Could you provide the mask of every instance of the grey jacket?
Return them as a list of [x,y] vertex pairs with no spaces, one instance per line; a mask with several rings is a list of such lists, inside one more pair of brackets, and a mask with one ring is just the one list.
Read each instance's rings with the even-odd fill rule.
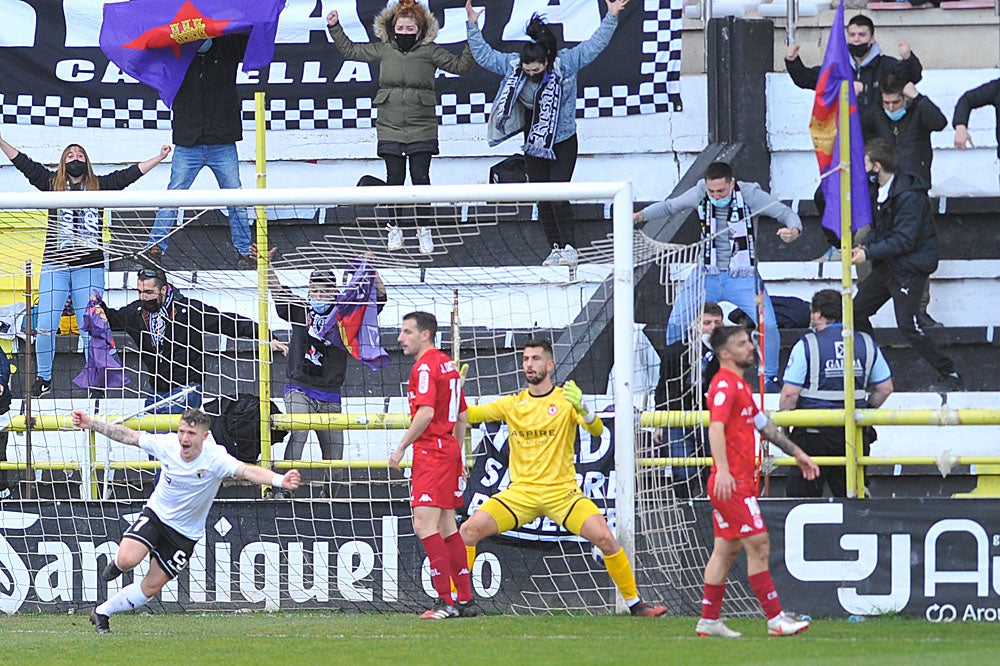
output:
[[[737,181],[744,200],[753,215],[762,214],[775,219],[786,227],[802,230],[801,220],[795,212],[775,197],[761,188],[758,184],[751,182]],[[678,196],[646,206],[642,212],[647,222],[659,219],[665,219],[677,213],[696,209],[707,193],[705,181],[701,180],[697,184]]]
[[[556,124],[555,137],[556,143],[566,140],[576,133],[576,103],[578,90],[577,73],[594,60],[608,45],[618,24],[618,17],[608,12],[590,39],[572,48],[560,49],[553,65],[561,77],[562,91]],[[520,67],[520,53],[503,53],[492,48],[485,40],[476,24],[467,22],[467,38],[475,61],[484,69],[506,77]],[[487,134],[489,145],[494,147],[515,135],[521,134],[528,117],[522,104],[517,104],[513,113],[506,126],[513,129],[505,133],[497,129],[495,122],[497,111],[496,107],[491,111]],[[502,92],[504,84],[502,80],[494,99]]]

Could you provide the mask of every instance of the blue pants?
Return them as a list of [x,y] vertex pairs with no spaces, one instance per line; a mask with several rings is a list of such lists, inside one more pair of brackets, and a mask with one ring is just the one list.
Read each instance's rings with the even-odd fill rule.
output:
[[[754,276],[730,277],[727,271],[704,275],[704,296],[700,301],[696,288],[696,284],[701,268],[696,268],[683,285],[670,314],[667,326],[666,341],[668,345],[684,338],[684,334],[698,316],[701,305],[707,301],[719,302],[728,301],[742,310],[757,324],[756,289]],[[780,337],[771,300],[765,288],[764,295],[764,320],[765,350],[764,367],[765,375],[769,378],[777,377],[779,372]]]
[[[240,181],[237,149],[235,143],[229,144],[200,145],[191,147],[179,146],[174,147],[168,190],[189,189],[201,169],[207,166],[213,173],[221,189],[239,189],[241,185]],[[232,243],[237,252],[244,255],[249,253],[251,238],[246,210],[244,207],[228,207],[229,223]],[[178,209],[160,208],[157,213],[150,235],[150,245],[159,245],[163,252],[167,252],[168,242],[167,236],[177,222]]]
[[71,295],[73,308],[77,318],[85,351],[89,348],[89,334],[83,332],[84,316],[88,302],[95,292],[99,295],[103,295],[104,283],[104,267],[77,267],[43,264],[39,282],[39,298],[38,321],[33,324],[38,333],[36,339],[37,376],[46,380],[51,380],[55,348],[55,337],[67,298]]
[[[202,405],[201,385],[194,390],[188,393],[182,398],[176,401],[166,403],[148,412],[151,414],[182,414],[188,407],[199,409]],[[144,405],[146,407],[179,393],[189,387],[183,386],[174,389],[168,392],[155,392],[145,398]]]

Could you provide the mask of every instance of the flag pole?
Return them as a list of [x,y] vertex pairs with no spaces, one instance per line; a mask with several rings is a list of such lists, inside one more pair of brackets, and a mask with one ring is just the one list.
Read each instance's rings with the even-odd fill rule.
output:
[[[256,232],[259,322],[258,331],[259,395],[261,457],[261,466],[269,470],[273,460],[270,422],[271,376],[271,365],[270,332],[268,322],[269,307],[268,296],[268,280],[269,260],[267,214],[264,206],[256,206]],[[255,92],[256,180],[257,189],[266,189],[266,117],[265,92]]]
[[852,263],[852,228],[851,169],[862,165],[852,165],[851,158],[850,108],[849,87],[853,82],[845,80],[840,85],[838,106],[839,166],[840,190],[842,284],[842,331],[844,346],[844,382],[846,481],[848,497],[863,497],[863,472],[857,464],[859,441],[855,419],[854,333]]

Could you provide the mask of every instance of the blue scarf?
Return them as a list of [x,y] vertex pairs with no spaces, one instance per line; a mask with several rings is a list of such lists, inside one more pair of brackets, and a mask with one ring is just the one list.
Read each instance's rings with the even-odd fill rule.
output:
[[[522,149],[525,155],[545,159],[554,160],[555,134],[562,90],[561,77],[554,69],[546,73],[544,80],[536,92],[527,139]],[[501,132],[507,132],[505,125],[518,101],[521,90],[528,79],[522,68],[516,68],[506,79],[495,103],[500,110],[496,125]]]

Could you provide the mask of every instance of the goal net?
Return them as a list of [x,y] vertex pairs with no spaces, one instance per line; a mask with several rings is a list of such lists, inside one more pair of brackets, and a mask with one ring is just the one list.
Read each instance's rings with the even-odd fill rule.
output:
[[[427,564],[409,518],[409,472],[395,473],[385,464],[408,422],[406,383],[412,360],[401,356],[395,339],[403,314],[423,309],[438,319],[437,345],[469,368],[464,391],[473,405],[525,388],[520,356],[525,339],[545,336],[555,345],[557,384],[573,378],[608,426],[601,438],[579,431],[577,477],[631,553],[641,594],[679,614],[697,613],[702,571],[711,545],[710,525],[696,499],[704,496],[704,467],[685,464],[707,454],[704,429],[694,425],[641,426],[637,411],[700,409],[701,363],[696,311],[674,372],[661,371],[662,327],[634,325],[633,297],[671,302],[693,266],[696,248],[658,243],[632,229],[630,188],[624,184],[557,185],[100,193],[0,194],[0,336],[17,369],[10,383],[15,400],[5,418],[2,491],[10,502],[0,507],[0,577],[10,591],[1,610],[82,608],[104,598],[147,567],[107,584],[98,576],[162,471],[143,451],[69,428],[69,413],[77,408],[151,432],[169,430],[184,406],[200,406],[213,415],[213,438],[243,460],[303,472],[305,483],[292,497],[236,482],[224,484],[189,566],[156,602],[169,609],[284,608],[409,611],[425,608],[432,595]],[[474,596],[488,609],[531,613],[564,610],[604,613],[615,609],[616,593],[597,551],[553,521],[541,519],[481,544],[472,571]],[[505,424],[473,424],[467,446],[469,472],[464,515],[509,483]],[[575,257],[563,246],[554,254],[537,221],[562,200],[576,228]],[[240,259],[230,241],[227,208],[246,207],[260,252],[256,266]],[[159,212],[176,207],[180,211],[161,254],[150,253],[150,230]],[[99,232],[85,236],[58,223],[64,210],[91,210],[100,217]],[[309,305],[332,299],[320,287],[351,296],[325,328]],[[635,279],[654,274],[650,293],[634,294]],[[306,347],[292,340],[293,324],[309,329]],[[103,305],[86,303],[95,286]],[[85,316],[81,334],[73,311]]]

